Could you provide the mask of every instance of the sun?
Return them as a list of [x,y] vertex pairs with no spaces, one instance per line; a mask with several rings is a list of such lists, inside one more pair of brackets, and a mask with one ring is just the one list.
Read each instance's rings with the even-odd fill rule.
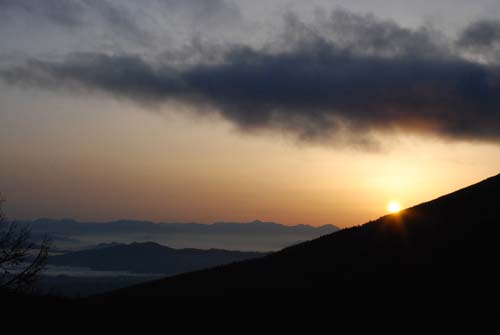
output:
[[401,211],[401,206],[399,202],[395,201],[391,201],[388,205],[387,208],[390,213],[397,213]]

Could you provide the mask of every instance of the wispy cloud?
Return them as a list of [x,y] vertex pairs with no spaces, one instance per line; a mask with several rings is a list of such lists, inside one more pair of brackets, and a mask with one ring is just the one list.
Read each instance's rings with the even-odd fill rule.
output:
[[[158,10],[163,14],[175,14],[184,18],[188,17],[194,22],[201,24],[225,24],[229,20],[240,20],[241,14],[238,6],[231,2],[223,0],[145,0],[137,4],[130,1],[96,0],[43,0],[38,1],[28,0],[0,0],[0,15],[5,19],[32,17],[67,28],[75,28],[90,24],[96,18],[104,20],[111,28],[121,29],[121,33],[137,33],[141,31],[139,24],[151,19]],[[139,12],[133,13],[131,8],[141,8]]]
[[91,26],[97,21],[101,22],[113,32],[123,38],[131,39],[137,42],[144,42],[149,39],[148,34],[139,25],[134,18],[131,12],[125,7],[108,0],[45,0],[41,1],[23,0],[0,0],[0,16],[5,20],[19,18],[27,22],[40,21],[59,26],[64,29],[76,30]]

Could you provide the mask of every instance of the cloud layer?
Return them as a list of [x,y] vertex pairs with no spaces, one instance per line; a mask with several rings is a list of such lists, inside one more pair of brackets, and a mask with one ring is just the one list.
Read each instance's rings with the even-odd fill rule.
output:
[[153,60],[136,55],[88,53],[74,53],[56,61],[31,59],[17,66],[1,70],[0,76],[10,84],[29,85],[50,89],[75,88],[85,92],[100,92],[146,105],[160,105],[170,102],[185,104],[202,113],[214,111],[244,130],[263,130],[284,132],[302,140],[328,142],[345,139],[354,144],[370,144],[370,135],[378,133],[408,132],[437,135],[445,138],[500,142],[500,69],[498,65],[498,45],[500,38],[498,23],[489,21],[477,22],[466,28],[457,41],[452,41],[439,32],[425,26],[415,30],[402,27],[393,22],[337,10],[330,16],[318,16],[315,24],[307,24],[292,16],[287,17],[285,30],[281,38],[262,48],[237,45],[211,48],[222,55],[217,61],[179,64],[161,58]]

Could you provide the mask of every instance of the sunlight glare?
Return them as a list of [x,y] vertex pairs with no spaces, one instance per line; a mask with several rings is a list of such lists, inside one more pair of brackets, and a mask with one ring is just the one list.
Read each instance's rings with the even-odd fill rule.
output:
[[401,211],[401,207],[400,203],[399,203],[395,201],[392,201],[388,204],[387,208],[390,213],[399,213],[397,212]]

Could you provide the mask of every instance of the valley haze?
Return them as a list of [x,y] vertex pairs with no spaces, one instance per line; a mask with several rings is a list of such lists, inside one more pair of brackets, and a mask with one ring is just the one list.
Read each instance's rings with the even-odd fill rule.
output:
[[212,224],[186,223],[155,223],[148,221],[142,221],[124,220],[98,223],[94,222],[81,222],[69,219],[40,219],[33,221],[19,221],[20,224],[29,226],[33,233],[38,236],[46,234],[53,239],[54,246],[58,249],[68,249],[73,250],[93,246],[97,244],[115,242],[125,243],[140,242],[154,242],[176,248],[221,249],[243,251],[276,251],[288,246],[337,231],[339,228],[333,225],[327,225],[316,227],[306,225],[288,226],[270,222],[255,221],[246,223],[219,222]]

